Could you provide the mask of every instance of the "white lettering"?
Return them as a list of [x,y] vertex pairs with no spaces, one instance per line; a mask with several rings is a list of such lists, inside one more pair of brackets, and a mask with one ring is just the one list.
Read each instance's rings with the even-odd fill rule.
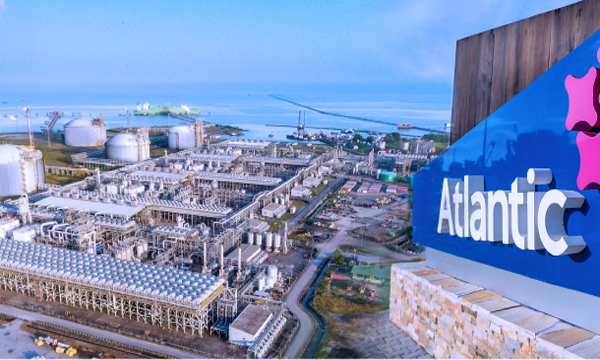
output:
[[514,243],[520,250],[538,250],[545,249],[553,256],[572,254],[582,251],[587,246],[582,236],[567,236],[564,223],[564,210],[570,208],[581,208],[586,198],[574,191],[552,190],[545,192],[536,192],[536,185],[549,185],[554,177],[550,169],[530,169],[527,174],[527,178],[516,178],[512,184],[510,192],[501,190],[485,192],[485,178],[481,176],[465,176],[463,181],[455,179],[444,179],[438,224],[438,233],[448,233],[453,236],[472,238],[476,241],[502,242],[507,245]]

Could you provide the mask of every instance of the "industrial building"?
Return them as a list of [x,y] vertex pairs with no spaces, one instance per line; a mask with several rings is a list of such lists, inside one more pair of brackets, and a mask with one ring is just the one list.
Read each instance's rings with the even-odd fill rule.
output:
[[208,324],[212,319],[212,309],[226,285],[224,280],[216,277],[156,266],[56,248],[40,244],[4,239],[0,239],[0,287],[51,301],[60,301],[73,306],[77,306],[149,323],[165,328],[202,335],[202,331],[208,329]]
[[90,117],[80,116],[65,124],[64,129],[64,135],[65,145],[81,147],[91,147],[102,146],[106,141],[106,125],[102,119],[93,119]]
[[302,184],[304,187],[311,188],[319,186],[321,183],[321,179],[314,177],[311,176],[304,179]]
[[236,345],[250,346],[254,344],[260,334],[267,326],[273,315],[271,311],[257,305],[248,305],[233,322],[233,323],[229,325],[229,342]]
[[266,217],[275,218],[280,218],[286,213],[287,209],[285,205],[283,204],[275,203],[271,203],[262,208],[262,215]]
[[294,197],[310,197],[312,193],[311,190],[308,189],[302,186],[297,186],[291,189],[291,196]]

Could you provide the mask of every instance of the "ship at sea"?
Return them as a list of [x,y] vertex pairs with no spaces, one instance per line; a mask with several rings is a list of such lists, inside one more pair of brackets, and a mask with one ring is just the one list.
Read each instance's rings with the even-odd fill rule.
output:
[[150,106],[147,102],[141,106],[139,102],[137,105],[137,109],[133,111],[133,115],[144,116],[152,116],[173,114],[178,115],[200,115],[200,112],[198,108],[189,108],[181,106],[171,106],[167,105],[161,106]]

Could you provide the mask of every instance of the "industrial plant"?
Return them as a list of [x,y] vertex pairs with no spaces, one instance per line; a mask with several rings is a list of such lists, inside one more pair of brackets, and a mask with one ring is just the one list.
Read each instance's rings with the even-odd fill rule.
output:
[[279,294],[290,281],[287,271],[265,262],[273,255],[287,253],[291,246],[287,236],[287,223],[273,229],[263,216],[277,220],[292,209],[293,191],[309,183],[319,184],[326,163],[334,160],[336,150],[320,155],[265,141],[232,139],[210,144],[204,139],[203,122],[199,119],[192,125],[177,125],[168,129],[168,148],[177,152],[150,159],[149,131],[145,128],[124,131],[104,141],[107,129],[101,119],[78,117],[65,125],[64,145],[96,148],[103,143],[105,151],[95,150],[70,155],[76,168],[61,168],[87,172],[87,178],[62,186],[46,184],[43,155],[32,146],[0,145],[0,196],[20,196],[6,199],[0,206],[0,288],[25,294],[45,301],[62,303],[154,325],[161,328],[201,336],[229,336],[229,342],[246,348],[250,357],[266,357],[292,316],[280,298],[275,299],[272,290]]

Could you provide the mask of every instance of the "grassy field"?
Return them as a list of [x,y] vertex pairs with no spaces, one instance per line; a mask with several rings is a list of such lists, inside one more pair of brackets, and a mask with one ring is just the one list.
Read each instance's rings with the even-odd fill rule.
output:
[[331,269],[329,269],[323,277],[317,287],[311,303],[314,309],[325,319],[326,329],[314,355],[315,358],[326,358],[333,355],[329,350],[333,347],[343,347],[360,353],[360,349],[353,349],[353,334],[357,332],[357,328],[349,328],[348,323],[360,323],[363,315],[389,309],[389,283],[382,286],[377,287],[377,299],[369,299],[367,294],[359,294],[360,281],[355,283],[353,288],[349,293],[346,289],[348,281],[340,280],[330,280]]
[[46,178],[46,182],[47,184],[56,185],[65,185],[85,179],[85,177],[74,177],[61,175],[53,174],[47,174]]

